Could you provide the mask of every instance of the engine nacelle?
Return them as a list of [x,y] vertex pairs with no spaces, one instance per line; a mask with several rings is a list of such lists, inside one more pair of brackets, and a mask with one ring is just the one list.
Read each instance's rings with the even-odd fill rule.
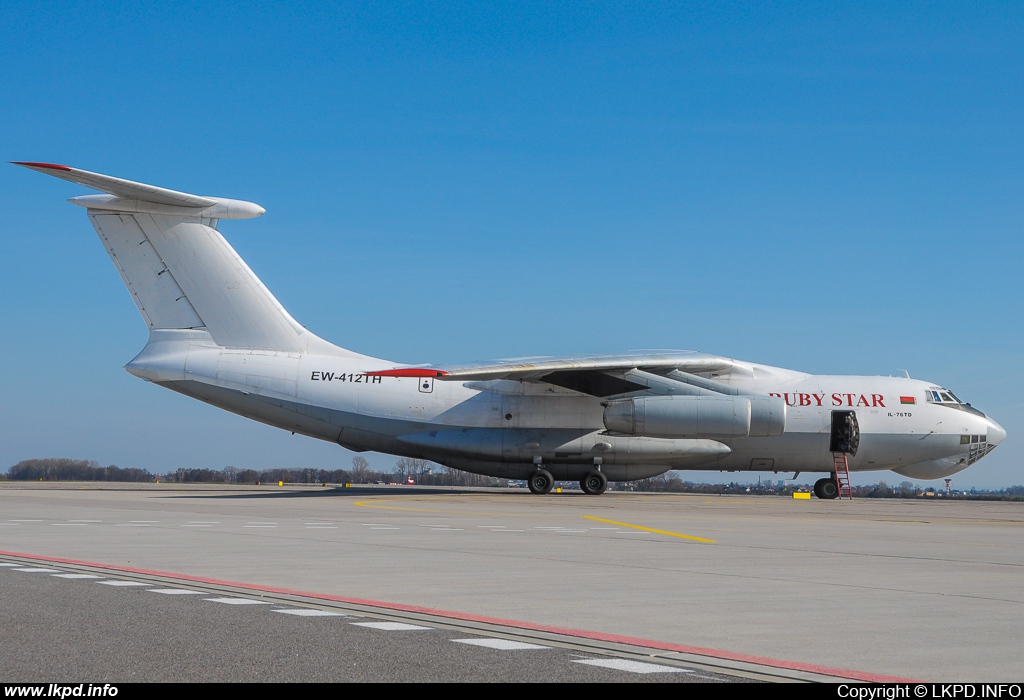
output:
[[609,431],[641,436],[664,438],[712,438],[777,436],[784,433],[786,418],[786,404],[781,398],[766,396],[651,396],[611,401],[604,410],[604,425]]

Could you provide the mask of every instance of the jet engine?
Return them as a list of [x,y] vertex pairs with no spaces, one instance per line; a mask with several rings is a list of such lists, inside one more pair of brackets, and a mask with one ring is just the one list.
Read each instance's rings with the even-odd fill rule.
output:
[[766,396],[712,396],[672,395],[668,396],[651,396],[609,401],[604,412],[604,424],[607,430],[618,433],[659,438],[714,438],[779,436],[785,431],[786,405],[782,398]]

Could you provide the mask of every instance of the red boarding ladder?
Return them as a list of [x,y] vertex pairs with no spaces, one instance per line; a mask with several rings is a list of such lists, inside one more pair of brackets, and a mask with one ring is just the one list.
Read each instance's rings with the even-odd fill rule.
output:
[[848,458],[846,453],[833,453],[834,461],[834,471],[838,488],[838,498],[842,499],[844,496],[852,501],[852,492],[849,473]]

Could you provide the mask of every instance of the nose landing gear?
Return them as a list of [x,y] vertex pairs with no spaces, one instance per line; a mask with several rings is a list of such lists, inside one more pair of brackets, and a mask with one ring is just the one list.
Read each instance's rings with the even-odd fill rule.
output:
[[837,498],[839,494],[838,486],[834,475],[829,477],[823,478],[816,481],[813,488],[814,493],[817,498],[829,500]]

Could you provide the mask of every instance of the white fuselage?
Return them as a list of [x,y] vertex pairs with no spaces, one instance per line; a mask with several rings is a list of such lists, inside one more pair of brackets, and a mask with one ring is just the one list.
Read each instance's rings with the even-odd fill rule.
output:
[[371,376],[366,373],[394,367],[392,362],[341,352],[308,353],[226,349],[216,345],[203,331],[154,331],[151,344],[126,368],[134,374],[256,420],[355,449],[426,458],[464,470],[521,479],[540,462],[558,478],[570,478],[593,465],[595,455],[610,480],[642,478],[671,469],[830,472],[833,466],[830,444],[833,412],[853,412],[860,427],[860,448],[849,459],[850,471],[893,470],[909,478],[941,478],[969,466],[1006,435],[996,423],[969,406],[932,403],[927,398],[931,383],[908,378],[812,375],[755,364],[735,363],[741,370],[713,378],[746,394],[779,396],[786,405],[785,432],[779,436],[670,439],[610,434],[603,422],[605,399],[542,383],[512,380],[454,381],[420,377]]

